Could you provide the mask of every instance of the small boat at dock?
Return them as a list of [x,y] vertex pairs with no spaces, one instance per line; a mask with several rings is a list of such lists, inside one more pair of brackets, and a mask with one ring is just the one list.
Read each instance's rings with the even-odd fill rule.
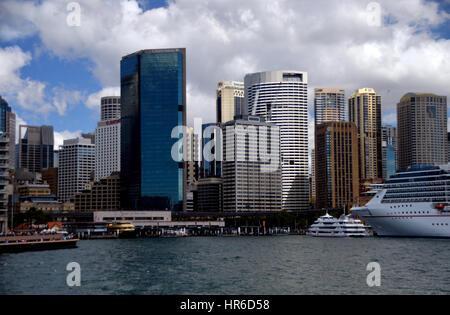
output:
[[0,237],[0,254],[5,253],[14,253],[30,251],[39,251],[50,250],[63,249],[76,248],[79,239],[69,236],[61,234],[38,234],[34,235],[6,236]]

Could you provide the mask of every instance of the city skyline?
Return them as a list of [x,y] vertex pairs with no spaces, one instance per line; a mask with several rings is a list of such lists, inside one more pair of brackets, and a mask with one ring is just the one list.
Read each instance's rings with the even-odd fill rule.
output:
[[[192,117],[202,117],[205,123],[215,121],[215,91],[218,82],[225,80],[242,81],[245,74],[257,71],[284,69],[302,69],[310,74],[308,97],[310,131],[313,124],[313,90],[318,87],[334,87],[344,89],[347,96],[361,86],[373,87],[383,98],[383,123],[396,125],[396,105],[401,96],[409,92],[428,92],[448,96],[448,66],[443,62],[448,58],[449,34],[448,27],[448,4],[429,1],[410,4],[406,13],[401,3],[379,2],[386,18],[382,26],[368,25],[364,15],[368,12],[365,4],[350,1],[344,9],[358,18],[353,19],[342,13],[337,4],[329,3],[319,17],[326,20],[331,12],[336,12],[336,18],[329,19],[321,28],[298,33],[295,29],[306,29],[296,22],[302,12],[319,10],[319,5],[305,3],[273,4],[277,17],[285,11],[289,13],[287,18],[279,22],[278,27],[293,30],[282,35],[262,53],[246,44],[251,41],[255,47],[271,38],[265,20],[270,11],[259,3],[241,4],[239,9],[223,8],[213,3],[203,8],[186,0],[178,0],[169,6],[164,2],[130,2],[117,6],[79,1],[82,11],[81,25],[73,27],[64,24],[69,13],[64,5],[48,1],[40,4],[3,1],[0,5],[6,16],[2,21],[0,60],[6,66],[0,76],[0,92],[17,114],[17,123],[34,125],[51,124],[55,126],[55,146],[62,144],[62,140],[78,136],[83,132],[93,132],[98,121],[100,96],[119,95],[119,63],[121,56],[145,48],[142,43],[146,41],[151,48],[186,47],[190,53],[187,62],[188,76],[187,81],[188,125],[192,125]],[[176,8],[181,19],[188,18],[193,11],[199,11],[203,14],[212,13],[213,20],[199,26],[206,30],[205,38],[199,41],[190,27],[173,33],[171,28],[164,32],[171,23],[170,15]],[[126,27],[136,31],[136,39],[128,41],[118,31]],[[95,41],[82,34],[94,24],[102,40],[94,36]],[[428,19],[414,25],[409,25],[416,17],[415,12],[423,12]],[[107,16],[117,16],[118,28],[108,27]],[[334,53],[318,53],[317,39]],[[341,29],[345,36],[337,36],[328,43],[327,31],[338,35]],[[238,19],[234,21],[219,13],[222,8]],[[155,24],[156,30],[146,35],[143,28]],[[360,34],[346,32],[347,28],[358,29]],[[19,5],[23,5],[23,10],[14,10]],[[341,26],[333,29],[338,20]],[[434,58],[426,58],[432,51]],[[203,66],[206,56],[210,61]],[[422,60],[418,66],[413,60]],[[287,44],[291,49],[283,49]],[[441,74],[431,76],[436,71]],[[53,9],[57,14],[51,15]],[[288,7],[296,8],[295,12]]]

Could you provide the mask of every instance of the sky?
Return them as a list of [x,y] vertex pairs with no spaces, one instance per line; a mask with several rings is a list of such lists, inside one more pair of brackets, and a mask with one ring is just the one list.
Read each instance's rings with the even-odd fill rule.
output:
[[450,96],[450,0],[398,0],[394,1],[332,0],[244,0],[80,0],[76,1],[54,0],[27,1],[15,0],[0,0],[0,93],[9,103],[18,117],[18,123],[34,125],[48,124],[55,126],[55,145],[62,144],[63,139],[76,137],[82,132],[94,132],[99,116],[100,96],[120,95],[120,60],[122,56],[143,49],[186,47],[187,51],[187,87],[188,125],[198,116],[206,123],[215,121],[215,92],[218,81],[231,80],[242,81],[246,73],[273,70],[292,70],[307,71],[309,79],[310,145],[313,146],[313,88],[324,87],[345,88],[347,98],[358,88],[373,87],[382,97],[383,123],[396,125],[396,105],[402,96],[409,92],[424,92]]

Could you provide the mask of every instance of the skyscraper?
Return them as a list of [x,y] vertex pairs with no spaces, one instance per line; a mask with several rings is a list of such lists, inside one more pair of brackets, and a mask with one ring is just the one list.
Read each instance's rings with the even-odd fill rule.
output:
[[120,96],[107,96],[101,98],[101,116],[100,120],[103,121],[115,120],[120,119],[121,113],[120,106],[121,108],[120,101]]
[[9,149],[9,168],[15,168],[16,151],[15,153],[16,145],[15,147],[16,133],[16,115],[12,112],[11,108],[6,101],[0,95],[0,132],[3,132],[5,136],[9,139],[10,142],[8,147]]
[[308,113],[307,90],[307,73],[296,71],[273,71],[245,75],[245,102],[249,115],[256,115],[261,116],[268,122],[274,123],[280,127],[280,141],[283,201],[283,210],[300,211],[309,210],[308,147]]
[[315,149],[312,149],[311,156],[311,165],[310,184],[310,202],[315,203],[316,197],[316,183],[315,164],[316,164],[315,157]]
[[388,179],[397,172],[397,149],[395,146],[391,145],[384,145],[384,141],[383,144],[383,179]]
[[274,124],[262,122],[260,117],[243,117],[240,119],[223,124],[223,151],[224,155],[223,168],[223,208],[225,212],[275,212],[281,210],[282,193],[281,188],[280,156],[279,145],[279,127]]
[[103,97],[101,101],[101,119],[98,123],[95,133],[96,155],[95,170],[95,181],[98,181],[102,178],[110,176],[114,172],[120,172],[120,135],[121,130],[120,113],[120,97]]
[[316,126],[316,146],[315,150],[316,154],[316,163],[315,167],[316,171],[316,205],[317,209],[326,208],[348,209],[355,204],[359,195],[359,168],[358,145],[358,138],[357,129],[354,123],[348,122],[326,122]]
[[[200,175],[201,178],[218,177],[222,177],[222,156],[216,156],[221,154],[219,150],[222,150],[222,143],[218,140],[222,138],[222,131],[220,127],[222,125],[219,123],[212,123],[208,124],[202,124],[202,144],[201,149],[202,155]],[[206,150],[207,154],[204,153]]]
[[227,81],[223,82],[219,82],[218,87],[216,93],[216,107],[217,123],[224,123],[233,120],[235,116],[246,115],[246,109],[244,106],[244,83],[240,82],[232,81]]
[[177,142],[176,136],[181,138],[183,131],[181,126],[186,126],[186,49],[176,49],[145,50],[123,57],[121,61],[121,188],[121,196],[122,208],[156,210],[186,210],[186,163],[172,158],[172,147]]
[[361,180],[382,178],[382,139],[381,116],[381,96],[377,95],[374,89],[370,88],[360,88],[349,98],[349,121],[355,123],[358,130],[359,152],[359,156],[360,160],[359,164],[360,168],[359,176]]
[[85,189],[87,185],[91,182],[91,175],[95,168],[95,144],[93,144],[91,138],[77,138],[75,139],[65,140],[59,151],[58,189],[58,200],[62,202],[67,202],[78,193]]
[[324,122],[329,121],[345,121],[345,89],[323,88],[316,88],[315,91],[314,105],[315,117],[315,124],[318,125]]
[[448,145],[448,151],[447,149],[448,153],[448,161],[450,164],[450,131],[448,134],[448,143],[447,141]]
[[387,125],[382,127],[382,141],[386,141],[386,145],[392,145],[396,147],[397,145],[397,128],[393,126]]
[[0,233],[5,233],[7,230],[8,214],[7,216],[8,206],[8,194],[5,188],[9,183],[9,175],[8,171],[9,167],[9,156],[8,154],[10,141],[4,134],[0,134]]
[[183,138],[184,141],[183,146],[184,161],[186,161],[187,171],[187,183],[192,184],[198,180],[199,174],[199,168],[198,164],[199,158],[198,156],[199,150],[198,148],[200,145],[198,137],[194,132],[194,128],[188,127],[186,133]]
[[397,128],[388,125],[382,127],[382,143],[383,165],[383,179],[387,179],[391,176],[395,174],[397,170]]
[[433,94],[423,94],[409,93],[402,97],[397,106],[398,128],[398,168],[401,170],[407,169],[409,166],[421,164],[442,165],[448,163],[447,122],[447,100],[446,96],[440,96]]
[[19,158],[18,167],[26,169],[31,172],[41,173],[45,169],[54,167],[54,135],[53,126],[32,126],[20,125],[19,130]]

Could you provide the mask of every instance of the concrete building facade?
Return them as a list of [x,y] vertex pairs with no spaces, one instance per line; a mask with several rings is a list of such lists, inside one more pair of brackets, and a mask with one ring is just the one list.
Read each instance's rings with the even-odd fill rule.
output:
[[358,201],[360,184],[359,175],[358,136],[357,128],[355,124],[350,122],[326,122],[316,126],[316,142],[315,155],[316,165],[315,169],[316,175],[316,209],[326,208],[343,209],[349,209]]
[[242,212],[255,211],[268,212],[281,211],[282,201],[281,173],[280,166],[279,135],[279,127],[274,124],[261,122],[259,117],[244,118],[223,124],[224,145],[223,178],[223,208],[225,212]]
[[0,233],[4,233],[7,231],[8,217],[8,193],[6,187],[9,183],[9,150],[10,140],[2,132],[0,135]]
[[86,189],[76,194],[71,200],[75,207],[75,212],[84,212],[107,211],[116,211],[120,210],[120,172],[115,172],[107,177],[105,177],[93,183]]
[[121,113],[121,109],[120,96],[107,96],[101,98],[101,102],[100,121],[107,121],[120,119]]
[[233,120],[236,115],[245,115],[244,94],[244,83],[240,82],[232,81],[226,81],[222,82],[219,82],[216,92],[216,107],[217,123],[224,123]]
[[314,91],[314,103],[315,121],[315,125],[318,125],[324,122],[331,121],[345,121],[345,89],[327,88],[316,88]]
[[85,189],[87,185],[91,182],[91,178],[92,174],[95,170],[95,145],[93,144],[91,139],[81,138],[77,138],[75,139],[65,140],[63,145],[60,147],[59,160],[58,183],[58,200],[62,202],[66,202],[70,200],[71,197]]
[[398,128],[398,166],[399,170],[404,170],[413,165],[423,164],[438,165],[448,164],[447,112],[447,97],[433,94],[425,94],[407,93],[400,101],[397,106]]
[[358,129],[360,168],[359,175],[360,179],[369,179],[382,178],[382,139],[381,96],[376,94],[375,90],[371,88],[360,88],[349,99],[349,121],[354,123]]
[[262,117],[267,122],[276,124],[280,129],[281,172],[282,180],[283,203],[282,208],[288,211],[301,211],[309,209],[309,180],[308,114],[307,88],[308,82],[307,73],[298,71],[272,71],[245,75],[245,102],[249,115]]
[[95,165],[95,181],[98,181],[102,178],[107,177],[114,172],[120,172],[120,163],[121,159],[120,148],[120,140],[121,124],[120,119],[104,121],[98,122],[95,134],[95,144],[96,148]]

